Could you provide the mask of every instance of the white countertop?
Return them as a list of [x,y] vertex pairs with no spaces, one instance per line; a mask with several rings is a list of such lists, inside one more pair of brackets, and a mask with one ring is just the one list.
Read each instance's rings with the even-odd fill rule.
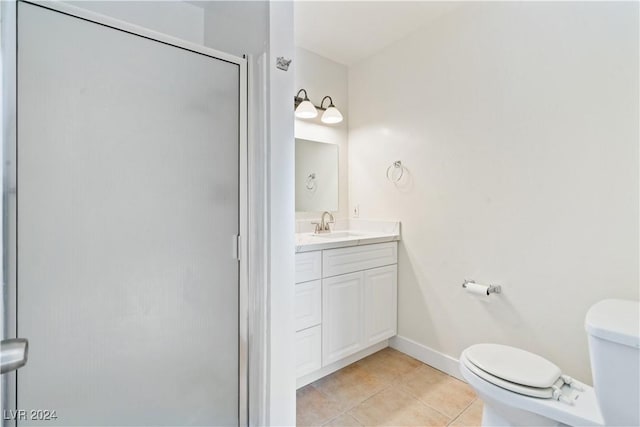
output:
[[396,241],[400,241],[400,223],[391,221],[351,220],[345,220],[343,221],[337,221],[334,228],[331,233],[314,234],[313,232],[302,232],[296,233],[296,253],[369,244]]

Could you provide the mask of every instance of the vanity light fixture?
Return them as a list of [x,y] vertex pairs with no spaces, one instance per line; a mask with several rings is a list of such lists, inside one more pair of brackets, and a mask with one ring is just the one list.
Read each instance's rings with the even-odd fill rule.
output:
[[[311,118],[315,118],[318,114],[316,107],[312,104],[308,97],[305,89],[301,89],[297,94],[295,98],[295,106],[296,104],[295,112],[295,116],[299,118],[307,119]],[[304,98],[300,97],[301,92],[304,92]]]
[[329,105],[326,109],[321,118],[321,122],[329,124],[334,124],[342,122],[343,117],[339,110],[334,106],[331,96],[326,96],[322,99],[320,108],[323,109],[324,100],[329,99]]
[[[309,99],[305,89],[300,89],[294,98],[295,114],[296,118],[309,119],[317,117],[318,111],[316,110],[323,110],[324,112],[321,118],[321,122],[328,124],[336,124],[343,121],[343,117],[339,110],[334,106],[331,96],[325,96],[322,101],[319,107],[314,105]],[[329,104],[325,109],[324,104],[327,99],[329,100]],[[304,92],[304,98],[300,95]]]

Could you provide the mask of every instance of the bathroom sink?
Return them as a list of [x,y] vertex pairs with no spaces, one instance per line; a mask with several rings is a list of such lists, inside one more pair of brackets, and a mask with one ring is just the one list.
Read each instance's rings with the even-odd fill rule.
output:
[[341,239],[364,236],[364,234],[351,232],[349,231],[337,231],[339,232],[334,232],[322,234],[313,234],[314,237],[328,239]]
[[329,249],[350,247],[368,244],[391,242],[400,240],[400,224],[397,222],[379,222],[367,220],[353,220],[353,228],[349,222],[343,220],[339,220],[335,225],[336,229],[326,233],[315,233],[310,230],[296,233],[295,238],[295,247],[296,253],[319,251]]

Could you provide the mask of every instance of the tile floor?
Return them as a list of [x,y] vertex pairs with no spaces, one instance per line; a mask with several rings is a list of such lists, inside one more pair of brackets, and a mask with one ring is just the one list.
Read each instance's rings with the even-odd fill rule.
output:
[[482,404],[470,387],[463,382],[390,348],[386,348],[372,355],[302,388],[297,391],[297,426],[480,426],[482,414]]

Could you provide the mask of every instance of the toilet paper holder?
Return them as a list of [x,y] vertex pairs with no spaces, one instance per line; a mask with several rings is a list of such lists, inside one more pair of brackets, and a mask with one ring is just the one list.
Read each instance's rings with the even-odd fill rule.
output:
[[[487,295],[494,293],[497,294],[501,293],[501,286],[499,285],[493,285],[489,284],[484,286],[488,286],[487,291]],[[466,288],[468,283],[479,284],[473,280],[468,280],[466,278],[462,285],[463,288]]]

